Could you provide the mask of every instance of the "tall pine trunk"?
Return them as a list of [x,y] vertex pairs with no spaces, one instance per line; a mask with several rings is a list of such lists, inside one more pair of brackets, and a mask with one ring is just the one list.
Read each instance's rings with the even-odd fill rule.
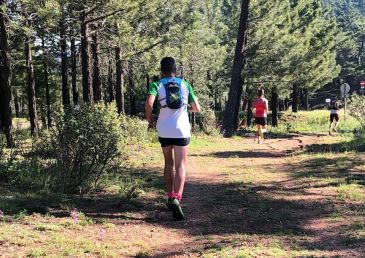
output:
[[5,0],[0,0],[0,62],[0,119],[1,130],[3,130],[5,134],[7,142],[7,147],[13,147],[14,143],[12,135],[12,129],[11,108],[10,104],[11,100],[11,92],[10,75],[11,71],[10,66],[9,52],[8,41],[8,37],[6,29],[5,18],[3,11],[5,10]]
[[309,110],[309,91],[308,89],[304,89],[304,108],[305,110]]
[[116,101],[118,112],[120,114],[125,114],[124,96],[124,92],[123,88],[124,80],[122,73],[123,73],[122,68],[121,52],[121,48],[118,46],[116,47],[115,48],[115,52],[116,72],[116,81],[115,85]]
[[128,77],[129,95],[130,113],[131,116],[133,116],[137,115],[136,108],[136,95],[135,88],[133,64],[130,61],[129,66]]
[[298,112],[299,98],[299,87],[297,83],[293,83],[292,98],[292,112]]
[[77,85],[77,61],[76,42],[75,36],[72,36],[71,41],[71,78],[72,89],[73,103],[75,106],[79,104],[79,91]]
[[241,74],[244,62],[244,54],[245,44],[248,22],[249,6],[250,0],[242,0],[240,18],[238,31],[237,36],[237,41],[236,45],[232,71],[231,83],[227,101],[226,106],[222,129],[225,137],[231,137],[237,128],[238,114],[242,92],[243,80]]
[[271,101],[272,119],[272,125],[273,127],[277,127],[278,125],[278,92],[276,87],[275,86],[272,90]]
[[43,35],[42,39],[42,43],[43,59],[43,65],[44,81],[46,93],[46,106],[47,128],[49,128],[52,126],[51,107],[50,92],[49,83],[49,79],[48,64],[47,57],[48,51],[45,46],[45,40]]
[[81,46],[80,50],[81,54],[81,65],[82,75],[83,97],[83,101],[89,103],[93,101],[93,97],[92,82],[90,79],[90,68],[89,61],[90,51],[89,36],[88,25],[86,22],[86,15],[84,10],[80,18],[81,22]]
[[64,14],[63,12],[62,17],[60,23],[60,37],[61,57],[61,67],[62,87],[62,102],[65,109],[69,108],[70,106],[70,94],[68,80],[68,69],[67,50],[66,29],[66,24]]
[[253,100],[251,96],[250,96],[248,100],[247,107],[247,127],[250,127],[252,123],[253,113],[251,108],[253,103]]
[[100,53],[99,47],[100,49],[99,42],[99,37],[96,24],[95,26],[93,23],[90,27],[93,32],[92,35],[91,51],[92,53],[91,58],[92,56],[91,62],[93,71],[92,76],[93,94],[93,98],[94,102],[98,102],[102,101],[102,92],[101,87],[102,89],[101,81],[100,68],[99,51]]
[[252,105],[253,101],[252,94],[252,90],[248,85],[246,88],[246,92],[245,101],[248,102],[244,105],[243,106],[243,110],[245,110],[247,111],[246,124],[249,128],[250,125],[251,127],[253,114],[252,111]]
[[[38,119],[37,108],[35,92],[35,87],[34,70],[32,57],[30,39],[29,35],[26,35],[25,38],[24,49],[24,53],[26,62],[27,76],[27,84],[28,102],[29,116],[31,128],[31,135],[34,136],[38,134],[39,128],[39,123]],[[26,27],[30,26],[29,25],[28,18],[26,18],[25,23]]]
[[19,98],[18,93],[16,90],[14,91],[13,92],[14,107],[15,111],[15,115],[18,119],[20,116],[20,109]]
[[109,97],[108,100],[110,103],[114,101],[115,99],[115,92],[113,80],[113,61],[110,50],[109,51],[108,56],[109,54],[108,67],[108,75],[107,79],[108,87],[108,93]]

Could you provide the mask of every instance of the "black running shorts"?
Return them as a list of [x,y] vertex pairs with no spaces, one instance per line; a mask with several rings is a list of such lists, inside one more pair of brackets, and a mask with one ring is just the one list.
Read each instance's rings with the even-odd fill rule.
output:
[[267,117],[255,117],[255,122],[256,124],[264,126],[267,125]]
[[166,147],[171,145],[180,146],[185,146],[189,145],[190,141],[190,138],[165,138],[159,137],[159,142],[161,143],[161,147]]
[[338,114],[330,114],[330,121],[332,124],[333,120],[336,120],[337,123],[339,121],[339,117]]

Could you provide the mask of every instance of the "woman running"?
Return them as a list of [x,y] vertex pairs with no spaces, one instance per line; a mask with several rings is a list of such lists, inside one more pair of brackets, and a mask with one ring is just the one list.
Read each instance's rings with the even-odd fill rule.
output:
[[264,134],[262,133],[266,132],[267,128],[267,119],[268,105],[268,101],[264,96],[264,89],[260,89],[258,92],[258,97],[254,103],[253,107],[255,110],[255,122],[257,126],[258,143],[260,144],[264,139]]

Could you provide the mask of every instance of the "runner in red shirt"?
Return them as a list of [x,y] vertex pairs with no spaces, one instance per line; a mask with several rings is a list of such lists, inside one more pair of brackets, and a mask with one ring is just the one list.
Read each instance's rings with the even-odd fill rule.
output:
[[266,132],[267,126],[267,119],[268,105],[268,101],[264,96],[264,91],[265,90],[261,89],[258,92],[258,97],[254,103],[253,104],[253,109],[255,109],[255,122],[257,126],[258,143],[260,143],[264,140],[264,136],[263,133]]

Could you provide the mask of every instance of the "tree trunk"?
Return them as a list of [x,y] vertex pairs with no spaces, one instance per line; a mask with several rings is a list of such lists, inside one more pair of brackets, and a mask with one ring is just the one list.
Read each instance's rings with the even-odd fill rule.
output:
[[129,91],[129,95],[130,111],[130,115],[133,116],[137,115],[136,108],[136,100],[135,91],[134,74],[133,67],[132,63],[129,63],[128,81]]
[[115,46],[115,51],[116,71],[116,81],[115,88],[116,98],[116,102],[119,115],[120,114],[125,114],[124,101],[124,94],[123,85],[124,83],[122,73],[122,68],[121,53],[121,49],[118,45],[116,48]]
[[81,54],[81,63],[82,75],[83,97],[83,101],[89,103],[93,102],[93,93],[92,84],[90,78],[90,69],[89,62],[90,50],[90,46],[88,36],[89,38],[88,26],[85,21],[86,17],[85,15],[85,11],[83,11],[83,13],[80,18],[81,22],[81,46],[80,50]]
[[66,109],[70,107],[70,95],[68,81],[68,69],[67,50],[66,31],[66,27],[64,14],[62,14],[63,18],[62,16],[59,26],[60,26],[60,36],[61,56],[61,67],[62,87],[62,102],[65,110]]
[[[32,57],[30,41],[30,38],[27,34],[25,37],[24,50],[27,72],[27,82],[28,104],[29,114],[31,129],[31,133],[32,137],[37,135],[39,130],[39,126],[36,101],[35,92],[35,86],[34,71]],[[28,18],[26,18],[25,26],[28,27]]]
[[93,32],[92,35],[91,51],[92,53],[91,58],[92,56],[93,71],[92,76],[93,94],[93,98],[94,102],[98,102],[102,101],[102,92],[101,87],[102,89],[100,71],[99,49],[100,51],[99,40],[98,36],[99,37],[96,25],[92,25],[91,28]]
[[76,41],[74,36],[72,36],[71,43],[71,75],[72,79],[71,81],[72,85],[73,103],[75,106],[79,104],[79,91],[77,85],[77,59],[76,46],[75,41]]
[[250,0],[242,0],[239,26],[237,36],[237,40],[234,59],[232,71],[231,84],[228,96],[228,101],[226,107],[223,123],[223,133],[225,137],[231,137],[236,129],[237,129],[238,113],[242,91],[243,80],[241,74],[244,62],[244,54],[246,34],[248,22],[249,6]]
[[109,50],[108,71],[108,89],[109,97],[108,99],[110,103],[114,101],[115,99],[115,93],[113,81],[113,62],[110,51]]
[[272,90],[271,101],[272,119],[272,125],[273,127],[277,127],[278,125],[278,95],[277,88],[273,88]]
[[18,119],[20,116],[20,109],[19,100],[18,93],[15,89],[15,91],[13,91],[14,101],[15,115]]
[[289,98],[285,98],[284,103],[285,111],[287,111],[288,110],[290,105],[289,106],[290,101]]
[[253,113],[251,108],[252,106],[253,100],[251,96],[250,95],[247,103],[247,122],[246,120],[247,127],[250,127],[252,123],[252,121]]
[[297,83],[293,83],[292,100],[292,112],[298,112],[299,95],[299,88]]
[[9,52],[8,41],[8,37],[6,29],[5,20],[6,19],[3,12],[5,3],[5,0],[0,0],[0,18],[0,126],[0,130],[3,130],[5,134],[7,142],[7,147],[14,147],[14,141],[12,135],[12,130],[11,107],[10,103],[11,101],[11,92],[10,75],[11,71],[10,66]]
[[48,50],[46,49],[45,44],[44,35],[42,38],[42,42],[43,60],[43,65],[44,77],[44,81],[46,93],[46,110],[47,124],[47,128],[49,128],[52,126],[51,109],[50,97],[49,80],[48,64],[47,59]]
[[309,91],[308,89],[304,89],[303,91],[304,99],[304,108],[305,110],[309,110]]

